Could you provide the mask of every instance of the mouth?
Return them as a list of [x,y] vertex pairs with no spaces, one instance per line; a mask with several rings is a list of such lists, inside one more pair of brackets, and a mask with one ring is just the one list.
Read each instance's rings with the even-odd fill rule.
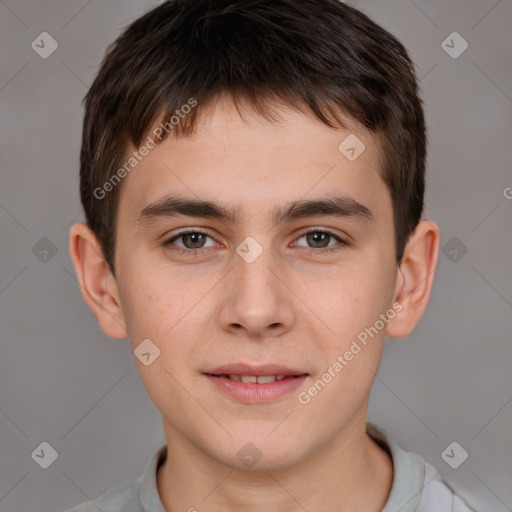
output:
[[277,365],[252,366],[244,364],[233,364],[213,369],[204,374],[216,390],[236,401],[248,404],[256,404],[276,401],[294,391],[304,383],[309,374],[300,370]]
[[241,382],[247,384],[253,383],[262,384],[267,384],[287,379],[292,379],[299,378],[303,375],[287,375],[289,376],[281,375],[250,375],[228,374],[205,374],[213,377],[226,378],[237,382]]

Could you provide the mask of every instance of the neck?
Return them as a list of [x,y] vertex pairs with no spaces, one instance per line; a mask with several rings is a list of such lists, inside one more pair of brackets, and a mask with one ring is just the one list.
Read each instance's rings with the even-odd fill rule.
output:
[[157,472],[157,484],[161,500],[167,512],[186,510],[234,511],[241,510],[249,512],[265,510],[271,512],[302,512],[306,510],[322,510],[326,512],[346,512],[356,510],[364,510],[368,512],[381,512],[390,493],[393,477],[392,457],[365,432],[365,419],[345,431],[332,441],[287,469],[276,471],[250,471],[238,469],[221,463],[208,456],[175,431],[167,427],[166,432],[168,455]]

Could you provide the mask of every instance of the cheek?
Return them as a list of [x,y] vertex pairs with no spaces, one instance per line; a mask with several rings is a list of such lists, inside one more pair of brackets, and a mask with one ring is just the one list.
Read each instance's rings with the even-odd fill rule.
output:
[[[170,324],[172,319],[165,320],[174,312],[170,290],[162,284],[162,280],[156,279],[150,269],[145,269],[133,265],[123,268],[119,274],[119,281],[118,285],[122,309],[128,334],[133,348],[137,346],[142,340],[148,338],[156,341],[162,337],[163,324]],[[123,276],[130,276],[124,280]]]
[[384,268],[374,261],[358,268],[352,267],[339,269],[323,280],[322,287],[318,281],[313,288],[310,284],[303,287],[308,306],[315,313],[331,328],[338,340],[343,341],[356,335],[363,329],[374,323],[389,307],[390,290],[392,290],[392,283],[389,277],[389,270]]
[[134,355],[142,382],[149,396],[159,410],[182,407],[180,401],[182,397],[178,381],[182,379],[182,373],[187,366],[185,363],[190,360],[193,347],[188,341],[192,338],[186,328],[187,308],[182,296],[173,292],[173,287],[169,286],[161,279],[152,279],[150,271],[146,274],[134,272],[130,281],[122,287],[122,303],[132,352],[145,340],[149,339],[154,345],[145,345],[154,354],[158,350],[158,356],[147,366]]
[[[160,355],[156,361],[161,370],[166,369],[173,375],[177,376],[183,372],[197,347],[197,341],[205,338],[198,335],[206,301],[200,301],[207,291],[206,285],[187,288],[186,284],[169,278],[165,279],[149,271],[138,273],[134,272],[131,281],[123,287],[123,312],[127,320],[126,325],[133,351],[144,339],[149,339],[160,349]],[[173,380],[168,374],[164,373],[158,377],[166,381]],[[203,307],[195,307],[199,303]]]

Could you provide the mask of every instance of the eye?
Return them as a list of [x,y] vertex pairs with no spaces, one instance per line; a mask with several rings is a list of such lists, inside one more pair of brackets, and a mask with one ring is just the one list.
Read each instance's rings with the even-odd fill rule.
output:
[[338,250],[350,244],[348,242],[332,232],[316,228],[301,234],[298,240],[305,239],[307,244],[306,246],[298,244],[296,245],[312,249],[313,254],[317,252],[321,253],[330,252],[334,250]]
[[[199,249],[205,249],[216,246],[216,244],[212,237],[205,232],[197,229],[181,232],[164,241],[161,245],[179,254],[189,254],[197,253]],[[349,246],[348,242],[332,232],[315,228],[301,234],[295,243],[296,246],[310,249],[312,254],[323,253],[329,253],[343,248],[343,246]],[[296,243],[302,239],[306,239],[307,246]],[[211,243],[207,246],[207,239],[211,239]],[[177,243],[177,241],[181,241],[181,245]]]
[[[177,234],[163,242],[163,246],[172,248],[174,250],[180,253],[193,252],[194,249],[200,249],[215,246],[215,243],[211,237],[205,232],[198,230],[189,230]],[[209,237],[213,242],[210,246],[205,245],[206,241]],[[181,239],[182,246],[174,243],[176,241]],[[175,245],[176,248],[170,246]]]

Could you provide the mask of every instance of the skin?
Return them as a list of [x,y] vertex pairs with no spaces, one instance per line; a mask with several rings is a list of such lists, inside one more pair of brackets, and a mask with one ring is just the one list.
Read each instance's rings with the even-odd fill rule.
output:
[[[276,104],[280,122],[271,123],[246,108],[241,116],[229,99],[203,109],[195,135],[185,138],[169,138],[152,150],[122,182],[115,253],[116,278],[110,273],[95,235],[82,222],[72,227],[69,248],[83,295],[106,335],[115,338],[129,337],[133,350],[148,337],[162,352],[148,367],[135,358],[145,388],[162,415],[169,455],[156,474],[160,497],[167,511],[190,510],[303,511],[381,511],[389,494],[393,476],[392,460],[365,432],[369,394],[379,364],[386,335],[398,338],[410,334],[425,310],[430,294],[439,247],[439,230],[435,222],[422,220],[408,241],[400,267],[395,262],[391,196],[379,173],[380,155],[376,137],[354,123],[347,129],[331,129],[310,115]],[[278,363],[310,373],[299,390],[268,404],[243,404],[218,392],[202,372],[231,361],[252,364]],[[375,222],[326,215],[274,224],[269,212],[293,200],[326,198],[331,194],[348,195],[371,210]],[[239,210],[240,218],[237,223],[178,215],[138,222],[140,211],[167,194],[212,200]],[[306,406],[298,403],[297,394],[308,389],[350,346],[359,333],[376,322],[395,303],[403,309]],[[352,132],[367,146],[353,163],[340,153],[337,146]],[[249,265],[234,249],[249,235],[264,249],[260,256]],[[236,454],[249,441],[263,454],[259,462],[248,470]],[[166,248],[162,243],[187,227],[209,232],[203,247],[189,237],[179,238]],[[323,243],[300,233],[306,228],[335,234],[351,242],[343,246],[332,237]],[[175,253],[172,248],[189,250],[188,256]],[[325,245],[341,248],[327,253]]]

